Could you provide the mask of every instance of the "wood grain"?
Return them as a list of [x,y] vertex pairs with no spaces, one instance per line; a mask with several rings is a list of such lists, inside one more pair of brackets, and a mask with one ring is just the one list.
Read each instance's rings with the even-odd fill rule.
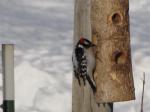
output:
[[135,99],[134,87],[132,71],[131,55],[130,44],[129,20],[129,1],[127,0],[92,0],[91,14],[92,36],[96,41],[97,46],[96,61],[97,62],[94,77],[95,82],[96,80],[97,90],[95,97],[98,103],[111,102],[115,102],[126,101]]
[[[111,104],[106,104],[108,103],[102,104],[98,104],[95,99],[93,92],[91,89],[90,85],[87,82],[85,86],[84,86],[83,82],[81,82],[81,86],[79,86],[78,80],[74,77],[74,73],[73,75],[73,79],[72,96],[72,112],[112,112],[113,110],[113,105]],[[80,37],[81,36],[83,36],[89,39],[89,40],[93,39],[91,37],[91,28],[90,15],[91,1],[89,0],[75,0],[75,5],[74,22],[74,48],[76,44]],[[92,78],[93,73],[89,74]],[[92,50],[91,53],[93,53]]]

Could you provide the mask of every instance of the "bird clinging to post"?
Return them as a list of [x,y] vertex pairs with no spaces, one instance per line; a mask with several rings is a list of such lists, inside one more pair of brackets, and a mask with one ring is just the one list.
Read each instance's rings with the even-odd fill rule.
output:
[[95,68],[95,60],[91,55],[89,51],[90,49],[91,48],[95,46],[95,44],[94,44],[90,41],[87,39],[83,37],[80,37],[80,38],[76,45],[74,49],[73,58],[72,56],[73,65],[74,73],[76,78],[78,79],[79,85],[81,85],[80,78],[84,79],[83,80],[84,85],[86,84],[86,80],[88,81],[90,85],[94,92],[95,90],[96,92],[96,87],[93,81],[90,77],[89,74],[93,73],[93,71]]

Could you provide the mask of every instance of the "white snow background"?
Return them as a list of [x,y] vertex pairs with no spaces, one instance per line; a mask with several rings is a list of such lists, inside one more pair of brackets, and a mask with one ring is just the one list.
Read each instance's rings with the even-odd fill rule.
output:
[[[0,43],[11,42],[15,43],[15,88],[16,108],[16,112],[71,112],[71,107],[72,75],[72,68],[71,61],[73,29],[73,9],[74,7],[73,0],[0,0]],[[150,49],[149,51],[150,43],[150,0],[130,0],[130,11],[131,33],[131,37],[132,57],[134,73],[136,96],[136,100],[122,103],[115,103],[115,107],[114,112],[140,112],[140,104],[142,88],[142,73],[146,71],[146,78],[144,106],[144,112],[148,112],[150,109],[150,96],[149,91],[150,85],[149,81],[150,68]],[[1,90],[0,95],[1,101],[2,103],[2,91]],[[1,76],[0,86],[2,85],[2,77]],[[0,91],[2,88],[0,87]]]

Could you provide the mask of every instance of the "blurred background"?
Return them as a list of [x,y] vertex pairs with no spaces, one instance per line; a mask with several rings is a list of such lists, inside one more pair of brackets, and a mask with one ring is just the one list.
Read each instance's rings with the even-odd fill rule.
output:
[[[0,43],[15,43],[15,88],[16,108],[16,112],[71,112],[72,76],[72,66],[71,61],[73,34],[73,26],[74,0],[0,0]],[[132,56],[135,84],[136,96],[136,100],[122,103],[115,103],[115,112],[136,112],[140,111],[140,105],[142,89],[142,75],[144,71],[146,74],[145,97],[144,102],[144,112],[148,112],[150,109],[150,96],[149,91],[150,85],[149,81],[150,65],[150,49],[149,51],[150,43],[150,4],[150,0],[130,0],[131,43],[132,51]],[[2,101],[2,77],[0,74],[0,104]],[[2,72],[1,68],[0,72]]]

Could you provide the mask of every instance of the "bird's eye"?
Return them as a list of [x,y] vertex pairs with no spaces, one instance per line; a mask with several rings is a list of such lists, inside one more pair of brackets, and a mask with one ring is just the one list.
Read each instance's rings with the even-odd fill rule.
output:
[[86,41],[84,41],[84,44],[86,45],[90,44]]

